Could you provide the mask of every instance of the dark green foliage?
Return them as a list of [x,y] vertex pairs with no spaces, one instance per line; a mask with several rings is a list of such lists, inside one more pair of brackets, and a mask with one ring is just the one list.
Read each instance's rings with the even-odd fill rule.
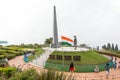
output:
[[46,39],[44,43],[44,46],[48,46],[52,43],[53,39],[54,38],[49,37],[51,38]]
[[106,45],[102,46],[102,49],[109,51],[117,52],[119,50],[118,47],[117,43],[115,47],[113,43],[112,42],[112,47],[110,43],[108,43],[106,48]]
[[16,68],[11,67],[7,67],[5,68],[4,69],[4,73],[6,78],[8,78],[12,76],[16,70]]
[[[15,47],[11,46],[13,47],[7,46],[9,47],[1,47],[0,50],[0,59],[5,57],[7,57],[9,59],[11,59],[15,57],[16,56],[22,55],[23,51],[24,52],[23,48],[17,47]],[[4,57],[3,57],[3,56],[4,56]]]
[[112,45],[112,50],[114,53],[115,50],[113,42]]
[[4,55],[0,55],[0,59],[3,59],[4,57]]
[[107,50],[111,50],[111,46],[109,42],[107,45]]
[[115,51],[118,51],[118,45],[115,46]]
[[102,45],[102,49],[107,50],[107,48],[105,44],[103,47]]
[[[4,76],[4,78],[7,79],[11,77],[16,71],[16,68],[12,67],[1,68],[0,66],[0,75],[5,75]],[[1,79],[2,76],[0,76]]]
[[7,56],[8,60],[12,59],[17,55],[15,54],[8,54]]

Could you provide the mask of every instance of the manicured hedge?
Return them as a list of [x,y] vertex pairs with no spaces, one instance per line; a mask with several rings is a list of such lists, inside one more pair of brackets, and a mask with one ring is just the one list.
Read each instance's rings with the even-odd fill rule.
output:
[[120,56],[119,52],[115,52],[103,51],[95,51],[101,54],[108,55],[108,56],[112,56],[119,57],[120,59]]
[[[103,71],[104,69],[104,67],[106,63],[102,63],[104,64],[96,64],[92,65],[94,64],[88,65],[82,65],[74,64],[75,70],[75,72],[93,72],[94,69],[96,65],[98,66],[100,71]],[[63,64],[51,63],[47,62],[46,61],[45,68],[50,69],[61,71],[65,71],[69,72],[69,66],[71,65]]]
[[21,55],[25,52],[23,48],[17,47],[0,47],[0,59],[4,59],[2,58],[7,57],[9,59],[7,60],[14,58],[16,56],[17,56]]

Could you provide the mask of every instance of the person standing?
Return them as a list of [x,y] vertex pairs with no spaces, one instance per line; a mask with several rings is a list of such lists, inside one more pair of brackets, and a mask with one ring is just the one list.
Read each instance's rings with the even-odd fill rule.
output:
[[6,56],[4,59],[5,63],[4,67],[10,66],[9,65],[8,60]]
[[99,71],[99,67],[96,65],[95,64],[94,72],[98,73]]
[[70,73],[71,72],[74,72],[74,65],[72,61],[69,68]]
[[109,63],[110,68],[113,68],[113,57],[111,57],[111,61]]
[[113,68],[116,69],[117,65],[117,58],[115,56],[115,59],[113,61]]

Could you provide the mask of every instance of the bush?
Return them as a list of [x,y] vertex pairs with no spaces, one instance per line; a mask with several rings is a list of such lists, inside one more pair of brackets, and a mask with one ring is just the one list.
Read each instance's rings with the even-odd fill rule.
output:
[[[4,68],[0,67],[0,75],[3,75],[4,73],[4,78],[7,79],[9,78],[15,73],[16,69],[17,68],[12,67],[8,67]],[[0,76],[0,78],[1,78],[1,77]]]
[[15,57],[17,55],[15,54],[8,54],[7,56],[8,60],[9,60]]
[[4,70],[5,69],[0,67],[0,75],[2,75],[2,74]]
[[4,57],[4,55],[0,55],[0,59],[3,59]]
[[97,51],[98,53],[111,56],[119,57],[120,59],[120,55],[118,51],[117,53],[113,52],[103,51]]
[[36,71],[37,70],[30,68],[32,69],[25,70],[21,72],[15,72],[17,73],[13,75],[9,80],[40,80],[40,76],[39,75]]
[[4,69],[4,73],[6,78],[7,78],[11,77],[16,70],[16,68],[12,67],[7,67],[5,68]]
[[[9,80],[73,80],[72,74],[68,76],[63,73],[64,72],[59,72],[51,70],[46,71],[48,70],[41,71],[40,75],[35,69],[31,68],[32,69],[24,70],[24,71],[20,73],[21,72],[18,72],[12,76]],[[74,78],[74,80],[75,80],[75,79]]]

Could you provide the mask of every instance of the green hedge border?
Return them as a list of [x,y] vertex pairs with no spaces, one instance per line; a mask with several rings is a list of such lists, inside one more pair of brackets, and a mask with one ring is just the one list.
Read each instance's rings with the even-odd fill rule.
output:
[[[95,65],[97,65],[98,66],[100,71],[103,71],[104,69],[104,67],[106,63],[102,63],[104,64],[99,64],[87,65],[75,65],[74,63],[75,68],[75,72],[93,72],[93,71],[95,67]],[[60,71],[65,71],[69,72],[69,65],[66,64],[62,65],[64,64],[60,64],[47,62],[46,61],[45,68],[50,69],[52,69]]]

